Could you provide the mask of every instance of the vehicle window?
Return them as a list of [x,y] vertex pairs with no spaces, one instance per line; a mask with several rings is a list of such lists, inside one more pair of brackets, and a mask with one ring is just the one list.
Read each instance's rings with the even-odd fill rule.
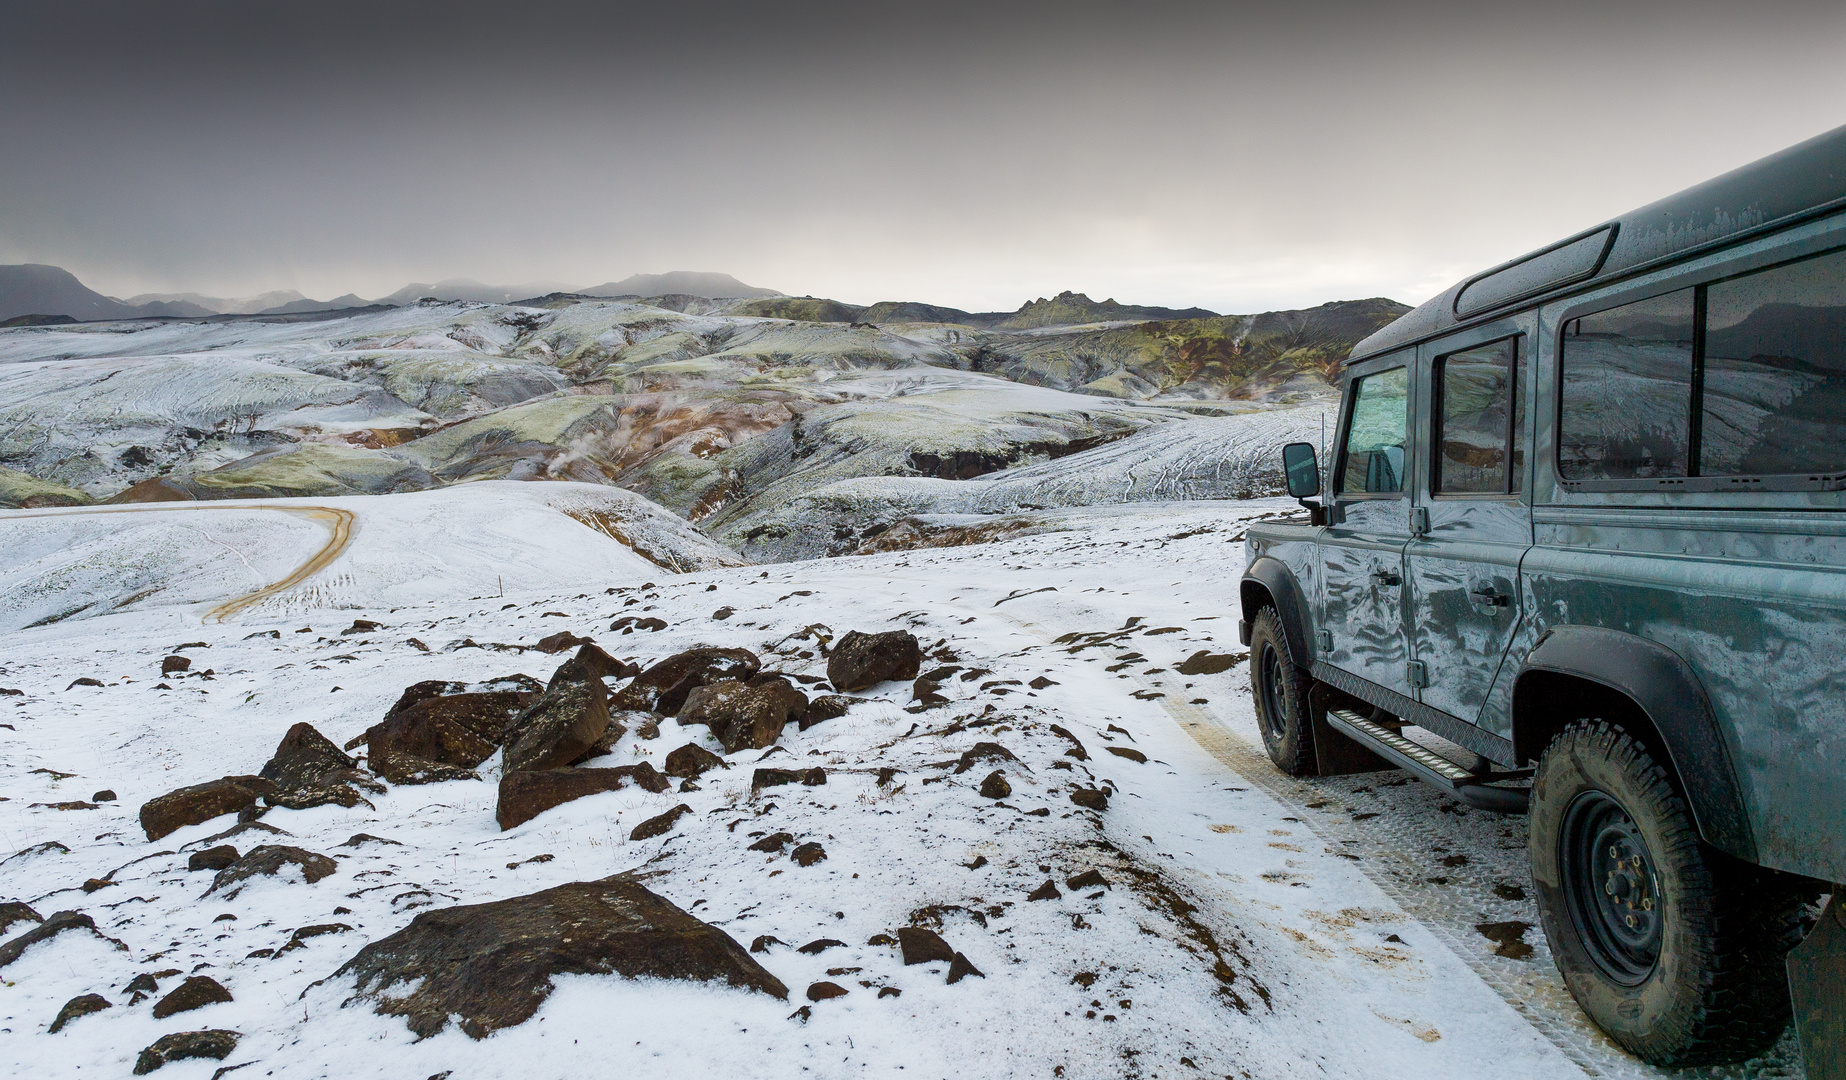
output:
[[1432,490],[1445,494],[1506,494],[1514,490],[1511,447],[1516,419],[1514,409],[1517,339],[1508,339],[1440,357],[1437,363],[1437,442]]
[[1398,368],[1363,377],[1356,383],[1349,431],[1343,452],[1341,488],[1342,493],[1397,493],[1402,491],[1408,412],[1408,369]]
[[1846,250],[1823,255],[1707,286],[1698,468],[1701,476],[1764,475],[1846,471]]
[[1687,476],[1690,459],[1690,402],[1694,355],[1695,289],[1687,289],[1574,319],[1565,325],[1561,362],[1560,474],[1569,480],[1606,480]]

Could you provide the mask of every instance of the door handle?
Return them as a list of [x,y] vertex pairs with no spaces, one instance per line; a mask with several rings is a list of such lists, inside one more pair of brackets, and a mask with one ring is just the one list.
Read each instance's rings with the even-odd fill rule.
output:
[[1373,570],[1370,576],[1375,586],[1396,587],[1401,585],[1401,576],[1396,572],[1384,569]]
[[1473,587],[1469,593],[1470,598],[1474,603],[1487,607],[1495,608],[1508,607],[1510,603],[1510,597],[1494,588],[1490,583]]

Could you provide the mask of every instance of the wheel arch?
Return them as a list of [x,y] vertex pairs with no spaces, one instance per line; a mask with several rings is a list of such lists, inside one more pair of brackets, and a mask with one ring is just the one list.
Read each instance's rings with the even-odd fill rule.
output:
[[1513,738],[1516,762],[1535,760],[1563,726],[1586,716],[1600,716],[1623,724],[1631,733],[1664,755],[1689,803],[1701,837],[1716,848],[1750,862],[1756,861],[1756,847],[1730,753],[1703,687],[1689,663],[1661,643],[1607,628],[1570,626],[1549,630],[1526,656],[1513,688]]
[[1308,609],[1299,584],[1286,564],[1272,557],[1264,556],[1252,561],[1239,584],[1242,618],[1240,625],[1240,642],[1247,647],[1250,642],[1250,628],[1257,612],[1266,606],[1274,607],[1282,624],[1293,660],[1305,670],[1314,660],[1308,633]]

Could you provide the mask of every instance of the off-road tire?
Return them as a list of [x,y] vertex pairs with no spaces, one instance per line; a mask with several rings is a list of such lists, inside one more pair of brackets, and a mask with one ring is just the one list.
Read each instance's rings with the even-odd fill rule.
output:
[[[1540,917],[1557,966],[1574,996],[1592,1020],[1628,1051],[1655,1066],[1682,1067],[1735,1063],[1757,1056],[1775,1044],[1792,1015],[1783,959],[1806,931],[1814,893],[1805,881],[1744,863],[1704,844],[1673,776],[1641,743],[1616,723],[1587,718],[1574,722],[1554,738],[1541,757],[1531,799],[1529,850]],[[1635,948],[1637,917],[1652,945]]]
[[1266,749],[1275,766],[1290,776],[1316,775],[1317,771],[1309,714],[1309,693],[1315,681],[1297,665],[1290,650],[1280,618],[1273,607],[1263,607],[1257,614],[1251,630],[1249,662],[1257,719]]

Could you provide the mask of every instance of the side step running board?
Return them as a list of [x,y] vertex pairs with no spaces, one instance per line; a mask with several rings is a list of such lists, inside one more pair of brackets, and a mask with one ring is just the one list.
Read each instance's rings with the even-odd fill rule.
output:
[[1362,745],[1384,759],[1475,808],[1503,814],[1524,814],[1529,810],[1529,789],[1489,786],[1493,781],[1517,779],[1530,775],[1526,770],[1480,774],[1474,773],[1386,727],[1346,709],[1335,708],[1326,711],[1328,725]]

